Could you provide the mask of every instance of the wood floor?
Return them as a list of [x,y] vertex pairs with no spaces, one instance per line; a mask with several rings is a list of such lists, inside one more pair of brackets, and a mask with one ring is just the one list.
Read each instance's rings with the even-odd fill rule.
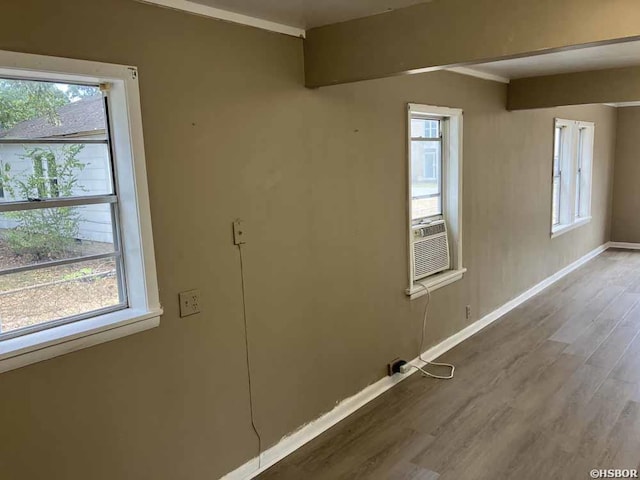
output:
[[640,251],[609,250],[446,354],[440,359],[457,364],[456,379],[448,381],[432,380],[415,374],[259,476],[260,480],[287,479],[369,479],[410,480],[587,479],[593,468],[638,468],[640,458]]

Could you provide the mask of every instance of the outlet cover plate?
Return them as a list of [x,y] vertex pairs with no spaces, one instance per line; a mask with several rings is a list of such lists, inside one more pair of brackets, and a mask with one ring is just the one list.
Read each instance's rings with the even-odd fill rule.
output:
[[180,311],[180,317],[184,317],[200,313],[200,292],[197,288],[193,290],[185,291],[179,293]]
[[245,225],[243,221],[238,219],[233,222],[233,228],[234,244],[237,245],[245,244],[247,240],[246,230]]

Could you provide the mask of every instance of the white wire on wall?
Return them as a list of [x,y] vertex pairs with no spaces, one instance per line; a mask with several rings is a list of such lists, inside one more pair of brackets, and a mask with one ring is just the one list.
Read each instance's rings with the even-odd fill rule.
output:
[[420,371],[423,376],[444,380],[453,379],[455,370],[455,366],[451,364],[445,363],[431,362],[422,358],[422,356],[424,349],[428,311],[431,300],[431,293],[428,287],[422,284],[418,283],[426,292],[427,300],[424,311],[421,336],[420,348],[418,358],[427,365],[450,368],[450,374],[447,376],[433,374],[427,371],[422,367],[411,365],[411,367]]

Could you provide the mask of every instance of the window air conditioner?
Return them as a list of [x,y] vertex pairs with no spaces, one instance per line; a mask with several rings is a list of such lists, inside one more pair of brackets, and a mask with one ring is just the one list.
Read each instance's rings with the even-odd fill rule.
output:
[[450,255],[446,225],[444,220],[439,220],[426,224],[416,225],[412,227],[411,251],[414,281],[447,270],[450,268]]

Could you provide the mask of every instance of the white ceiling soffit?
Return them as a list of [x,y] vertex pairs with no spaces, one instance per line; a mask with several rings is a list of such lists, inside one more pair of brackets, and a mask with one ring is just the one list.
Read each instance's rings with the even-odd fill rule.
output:
[[205,5],[187,0],[138,0],[144,3],[157,5],[177,10],[184,11],[203,16],[239,24],[246,25],[287,35],[305,38],[305,30],[297,27],[267,20],[218,8]]
[[145,2],[210,17],[264,29],[298,37],[305,37],[305,29],[383,13],[421,3],[428,3],[433,0],[192,0],[138,0]]
[[640,65],[640,40],[619,43],[588,47],[543,54],[466,66],[462,68],[469,75],[471,70],[477,75],[490,75],[509,80],[548,75],[634,66]]
[[316,27],[379,14],[421,3],[428,3],[433,0],[192,0],[198,3],[221,9],[240,13],[296,27],[304,30]]
[[510,79],[509,78],[482,71],[474,66],[470,67],[453,67],[445,68],[445,70],[461,74],[475,77],[499,82],[504,83],[509,83]]
[[640,101],[636,101],[632,102],[628,102],[610,103],[605,104],[605,105],[618,108],[632,107],[636,107],[640,106]]

